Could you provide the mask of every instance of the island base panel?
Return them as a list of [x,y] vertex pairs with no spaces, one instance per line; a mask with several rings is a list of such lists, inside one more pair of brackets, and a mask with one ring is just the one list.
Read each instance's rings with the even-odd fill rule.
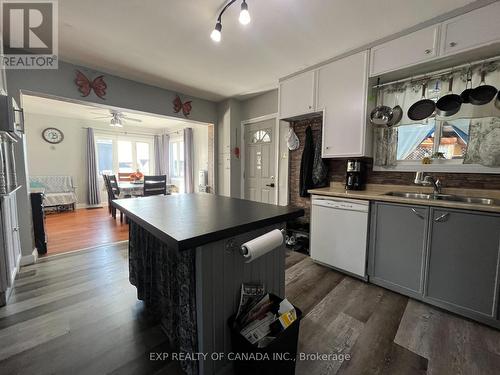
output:
[[[224,353],[225,357],[232,350],[228,320],[237,311],[240,295],[241,284],[245,282],[263,282],[267,291],[283,298],[285,294],[285,249],[284,245],[247,264],[239,251],[242,244],[274,229],[281,229],[285,225],[273,225],[230,238],[205,245],[196,249],[196,292],[198,337],[199,351],[205,353]],[[212,360],[209,355],[206,360],[200,361],[199,368],[200,374],[220,374],[231,373],[231,364],[226,360]]]

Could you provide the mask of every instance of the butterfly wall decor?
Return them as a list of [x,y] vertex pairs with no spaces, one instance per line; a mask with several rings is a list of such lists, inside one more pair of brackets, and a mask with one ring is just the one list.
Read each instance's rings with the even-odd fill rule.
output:
[[192,101],[187,101],[183,103],[179,96],[177,95],[175,99],[173,101],[173,107],[174,113],[178,113],[182,110],[183,115],[186,117],[189,115],[192,109]]
[[80,71],[76,69],[76,75],[75,82],[80,92],[82,97],[87,97],[93,90],[96,95],[101,99],[105,100],[107,85],[104,80],[104,75],[97,76],[92,82]]

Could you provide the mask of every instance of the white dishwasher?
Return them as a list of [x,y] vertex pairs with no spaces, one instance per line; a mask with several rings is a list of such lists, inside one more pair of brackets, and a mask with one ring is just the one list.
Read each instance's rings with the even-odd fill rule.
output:
[[310,254],[312,259],[324,264],[366,280],[366,267],[368,220],[369,205],[368,201],[312,196]]

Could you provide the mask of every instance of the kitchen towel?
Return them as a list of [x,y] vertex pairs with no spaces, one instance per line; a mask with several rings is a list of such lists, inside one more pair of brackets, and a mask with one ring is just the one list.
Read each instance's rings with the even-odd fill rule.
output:
[[309,195],[308,190],[313,188],[314,186],[312,178],[314,158],[314,152],[313,135],[311,126],[308,126],[305,131],[306,135],[304,144],[304,148],[301,161],[301,165],[299,183],[299,195],[302,197],[308,197]]
[[283,244],[283,235],[281,231],[277,229],[275,229],[267,233],[245,243],[241,246],[243,254],[245,258],[245,263],[249,263],[262,256],[279,247]]
[[292,151],[296,150],[300,147],[300,143],[299,139],[294,131],[292,127],[290,127],[288,133],[286,137],[287,145],[288,149]]
[[325,187],[329,185],[328,178],[328,169],[322,158],[322,149],[321,134],[317,138],[314,148],[314,156],[313,165],[312,180],[315,188]]

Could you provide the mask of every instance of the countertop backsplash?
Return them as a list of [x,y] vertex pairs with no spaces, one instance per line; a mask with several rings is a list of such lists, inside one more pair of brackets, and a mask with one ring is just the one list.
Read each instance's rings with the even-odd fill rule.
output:
[[[442,181],[444,187],[464,188],[475,189],[500,189],[500,174],[461,173],[444,173],[432,172],[431,174]],[[366,183],[376,184],[413,185],[413,181],[415,176],[415,172],[383,171],[373,171],[373,159],[369,158],[363,158],[366,170]],[[324,159],[328,161],[330,181],[341,182],[345,180],[346,159]]]

